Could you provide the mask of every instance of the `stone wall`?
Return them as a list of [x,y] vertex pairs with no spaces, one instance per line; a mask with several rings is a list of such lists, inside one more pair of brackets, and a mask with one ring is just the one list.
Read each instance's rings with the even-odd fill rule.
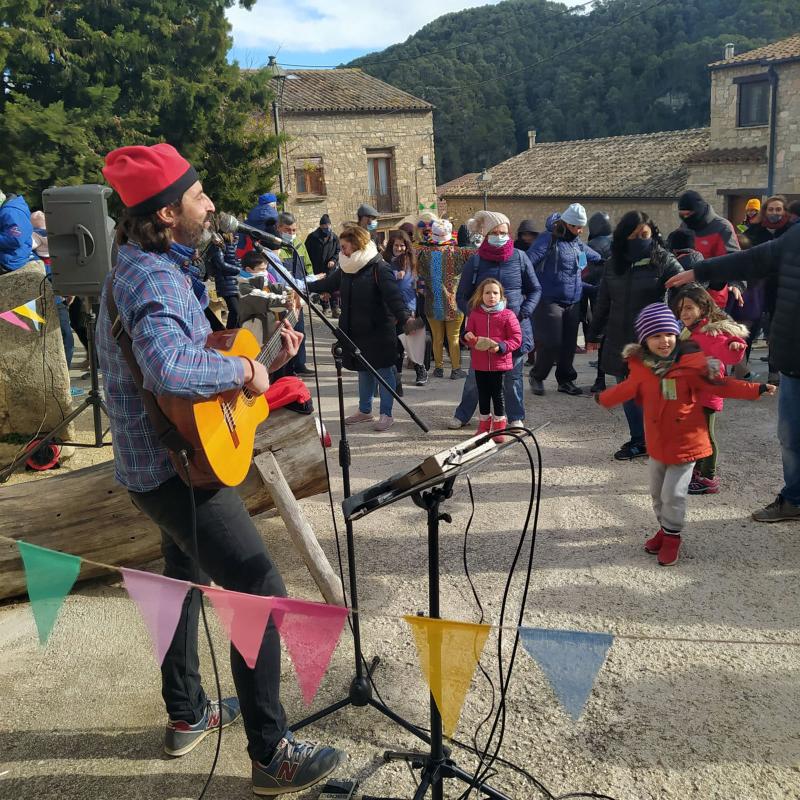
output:
[[[626,211],[637,209],[647,212],[654,220],[664,234],[678,226],[677,203],[669,200],[660,201],[656,200],[644,201],[633,199],[608,201],[585,199],[579,197],[567,198],[533,198],[529,200],[494,197],[490,194],[488,200],[488,208],[505,214],[510,218],[513,234],[522,218],[532,219],[539,230],[544,230],[545,218],[555,211],[562,211],[572,202],[580,202],[586,207],[588,216],[598,211],[604,211],[610,215],[613,225]],[[456,229],[477,211],[483,208],[483,199],[454,196],[446,197],[447,212]]]
[[[57,311],[49,281],[44,281],[44,299],[37,302],[37,309],[46,321],[39,331],[22,329],[0,320],[0,429],[0,435],[17,434],[32,435],[39,431],[48,432],[71,411],[70,383]],[[7,311],[40,296],[45,266],[40,262],[33,262],[20,270],[0,276],[0,311]],[[59,437],[65,440],[74,438],[74,429],[72,425]]]
[[[298,233],[303,238],[318,225],[319,218],[324,212],[329,214],[337,231],[343,221],[353,220],[358,206],[368,198],[367,150],[387,150],[393,152],[394,164],[393,187],[400,205],[396,213],[381,215],[378,228],[388,230],[396,227],[405,216],[417,213],[418,203],[435,203],[435,161],[432,112],[380,113],[359,114],[300,115],[295,113],[283,115],[282,129],[289,137],[282,154],[289,198],[286,207],[298,217]],[[326,196],[297,197],[294,163],[305,158],[322,158]]]

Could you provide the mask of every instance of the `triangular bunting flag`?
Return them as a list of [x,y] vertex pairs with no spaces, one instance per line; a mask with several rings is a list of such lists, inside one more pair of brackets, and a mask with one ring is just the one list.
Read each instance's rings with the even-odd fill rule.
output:
[[185,596],[191,585],[187,582],[174,579],[157,574],[122,568],[123,581],[128,594],[136,604],[150,633],[157,662],[161,665],[170,646],[179,620]]
[[409,615],[405,617],[413,632],[422,671],[442,717],[443,729],[447,736],[452,736],[455,731],[464,701],[490,629],[489,625],[458,622]]
[[203,587],[203,591],[210,599],[220,620],[224,626],[230,640],[242,656],[249,667],[253,669],[256,663],[272,607],[274,598],[247,594],[211,587]]
[[574,720],[578,719],[591,692],[597,675],[613,642],[611,634],[519,627],[519,635],[525,649],[543,670],[561,703]]
[[31,607],[38,631],[40,643],[44,644],[48,639],[65,598],[74,584],[80,571],[81,559],[75,556],[44,548],[21,541],[16,542],[23,561]]
[[16,315],[13,311],[8,311],[0,313],[0,318],[18,327],[20,327],[27,331],[31,330],[28,325],[21,321]]
[[277,598],[273,599],[273,618],[293,662],[302,694],[307,705],[311,704],[337,644],[349,610],[343,607],[287,598]]
[[36,329],[39,330],[39,323],[45,323],[45,319],[36,312],[36,300],[32,300],[22,305],[11,310],[21,316],[26,317],[32,320]]

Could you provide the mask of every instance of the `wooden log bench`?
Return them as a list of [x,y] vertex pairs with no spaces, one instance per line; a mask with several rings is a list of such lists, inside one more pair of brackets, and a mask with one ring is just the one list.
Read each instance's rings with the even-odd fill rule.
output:
[[[0,529],[5,536],[103,563],[136,568],[160,557],[160,533],[157,527],[131,504],[127,490],[114,480],[112,460],[97,465],[61,474],[55,472],[46,480],[0,486]],[[329,563],[296,500],[326,492],[327,484],[320,442],[314,417],[280,409],[271,414],[257,431],[253,462],[247,477],[238,488],[251,517],[275,508],[283,519],[293,543],[302,556],[324,599],[329,603],[344,604],[341,581]],[[26,582],[17,547],[9,542],[0,542],[0,599],[26,594]],[[105,572],[84,562],[79,579],[95,578]]]

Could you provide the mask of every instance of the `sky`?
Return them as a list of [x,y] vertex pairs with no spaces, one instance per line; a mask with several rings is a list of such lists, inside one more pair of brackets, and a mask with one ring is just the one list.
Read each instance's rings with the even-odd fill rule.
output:
[[[269,55],[277,54],[278,62],[285,66],[334,66],[402,41],[428,23],[444,14],[478,6],[495,4],[499,0],[384,0],[356,3],[351,0],[297,0],[293,3],[286,0],[258,0],[250,12],[235,6],[226,13],[233,29],[234,46],[229,56],[247,69],[266,65]],[[583,0],[564,0],[568,6],[576,5]]]

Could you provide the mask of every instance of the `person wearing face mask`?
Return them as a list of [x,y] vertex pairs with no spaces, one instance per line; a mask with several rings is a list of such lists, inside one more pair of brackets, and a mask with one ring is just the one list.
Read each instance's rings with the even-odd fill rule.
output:
[[[340,251],[340,245],[338,237],[333,231],[329,214],[323,214],[317,228],[309,234],[305,241],[305,246],[312,263],[314,274],[328,274],[337,267]],[[329,295],[322,296],[322,307],[326,311],[330,308],[332,318],[339,318],[339,292]]]
[[761,201],[757,198],[750,198],[747,202],[745,209],[745,217],[743,221],[736,226],[737,230],[740,234],[745,234],[749,226],[755,222],[761,209]]
[[581,313],[581,300],[584,283],[582,273],[588,265],[603,260],[599,254],[578,238],[587,223],[587,213],[582,205],[573,202],[562,214],[552,214],[546,222],[547,230],[540,235],[527,253],[542,286],[542,298],[537,307],[533,322],[536,333],[536,359],[529,376],[534,395],[544,395],[543,383],[555,364],[558,391],[571,395],[582,395],[582,390],[574,384],[577,374],[573,365]]
[[797,200],[790,203],[787,208],[789,219],[791,225],[797,224],[800,220],[800,200]]
[[[613,233],[610,258],[605,265],[592,321],[592,332],[605,331],[599,366],[619,383],[628,375],[623,350],[628,343],[635,340],[635,321],[642,309],[654,303],[663,303],[666,298],[666,281],[683,270],[674,256],[665,249],[657,226],[644,211],[632,210],[623,215]],[[645,445],[644,424],[641,407],[632,400],[624,403],[623,407],[628,424],[630,437],[614,454],[615,460],[628,460],[649,455]]]
[[373,207],[366,203],[362,203],[357,210],[356,214],[358,225],[368,231],[373,239],[375,239],[375,232],[378,227],[378,222],[379,212]]
[[678,200],[678,214],[681,219],[683,228],[690,230],[695,234],[696,249],[707,259],[717,256],[739,251],[740,247],[737,236],[732,224],[726,219],[718,215],[710,204],[696,191],[690,190],[683,193]]

